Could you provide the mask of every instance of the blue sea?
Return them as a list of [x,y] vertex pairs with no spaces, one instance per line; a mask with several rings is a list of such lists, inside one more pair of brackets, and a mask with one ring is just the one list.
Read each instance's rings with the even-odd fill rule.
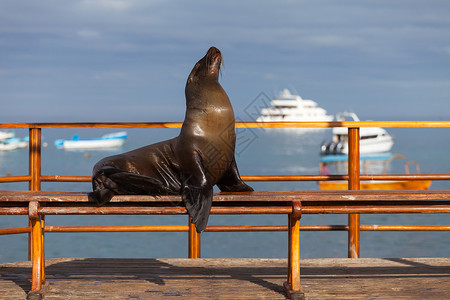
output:
[[[319,174],[319,149],[322,141],[332,138],[330,129],[306,133],[293,129],[276,130],[248,129],[237,129],[236,159],[241,174]],[[46,258],[74,257],[131,258],[187,258],[188,233],[162,233],[143,232],[139,233],[46,233]],[[113,150],[68,151],[55,148],[53,141],[58,138],[69,138],[76,133],[82,138],[95,137],[115,131],[110,129],[43,129],[43,141],[48,145],[42,149],[42,175],[91,175],[92,166],[103,157],[123,152],[179,135],[179,129],[128,129],[128,140],[122,148]],[[450,257],[450,232],[361,232],[361,257]],[[202,258],[254,258],[287,258],[287,232],[229,233],[206,233],[202,234]],[[392,153],[406,154],[407,160],[418,161],[421,173],[450,174],[450,137],[448,129],[386,128],[396,138]],[[46,225],[158,225],[162,224],[181,225],[187,224],[187,216],[46,216]],[[302,258],[347,257],[347,232],[306,231],[301,233],[300,249]],[[361,215],[361,224],[428,224],[450,224],[450,216],[443,214],[387,215]],[[0,263],[27,260],[27,234],[0,236]],[[0,176],[11,176],[28,174],[28,149],[0,152]],[[264,224],[283,225],[287,224],[287,217],[275,215],[259,216],[213,216],[209,220],[210,225]],[[318,190],[317,182],[249,182],[256,190]],[[347,215],[304,215],[301,224],[347,224]],[[42,190],[90,191],[90,183],[42,183]],[[27,226],[27,216],[0,216],[0,228]],[[395,160],[387,165],[387,172],[393,174],[404,174],[404,160]],[[0,183],[0,190],[27,190],[28,183]],[[450,181],[433,181],[430,189],[450,189]],[[15,130],[17,137],[28,135],[26,130]]]

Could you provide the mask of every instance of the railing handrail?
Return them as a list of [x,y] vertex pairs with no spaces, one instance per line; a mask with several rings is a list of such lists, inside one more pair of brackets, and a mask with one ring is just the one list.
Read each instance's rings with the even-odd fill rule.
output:
[[[341,121],[334,121],[332,122],[235,122],[236,128],[311,128],[309,127],[324,128],[343,127],[350,128],[375,127],[402,128],[450,128],[450,121]],[[0,123],[0,128],[23,129],[39,128],[43,129],[82,128],[170,128],[181,128],[183,122],[56,122],[52,123]]]

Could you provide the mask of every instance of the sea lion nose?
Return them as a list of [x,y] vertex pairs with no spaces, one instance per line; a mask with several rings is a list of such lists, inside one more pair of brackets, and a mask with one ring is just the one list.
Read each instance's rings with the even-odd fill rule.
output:
[[212,55],[218,53],[220,54],[221,53],[219,49],[213,46],[209,48],[208,53],[210,55]]
[[219,49],[215,47],[210,47],[205,57],[207,63],[208,69],[216,71],[219,70],[222,62],[222,57],[221,53]]

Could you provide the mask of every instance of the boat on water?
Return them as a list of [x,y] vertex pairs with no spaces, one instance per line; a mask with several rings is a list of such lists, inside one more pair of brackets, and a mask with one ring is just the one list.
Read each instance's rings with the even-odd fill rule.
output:
[[28,147],[29,141],[28,137],[22,138],[12,137],[0,141],[0,150],[4,150],[2,151],[9,150],[14,150],[20,148],[24,148]]
[[6,131],[0,131],[0,141],[10,138],[14,137],[15,135],[15,133],[14,132]]
[[23,138],[19,138],[15,137],[15,133],[14,132],[4,131],[0,131],[0,151],[14,150],[20,148],[24,148],[28,147],[28,143],[29,141],[28,137]]
[[[384,128],[378,127],[360,127],[360,154],[388,152],[392,149],[394,142],[393,138]],[[348,146],[348,129],[344,127],[335,127],[332,131],[333,136],[331,141],[326,141],[322,143],[320,150],[320,155],[341,154],[348,154],[349,151]],[[355,113],[344,112],[336,116],[336,120],[341,121],[360,121],[358,117]]]
[[[283,89],[280,94],[273,98],[270,103],[271,106],[261,110],[261,115],[257,118],[256,122],[316,122],[323,121],[328,122],[333,120],[333,116],[327,114],[326,110],[318,106],[318,105],[314,100],[303,99],[298,95],[292,94],[289,89]],[[307,129],[316,129],[314,128],[304,128]]]
[[[373,173],[386,174],[387,166],[392,160],[398,158],[405,159],[404,167],[406,174],[410,174],[409,165],[416,165],[416,173],[420,174],[420,168],[417,162],[413,161],[406,161],[406,157],[402,155],[387,153],[380,154],[364,155],[360,157],[362,172],[365,174]],[[360,180],[360,190],[427,190],[430,186],[432,182],[431,180]],[[323,175],[331,175],[330,166],[334,166],[335,173],[345,174],[348,166],[348,155],[329,155],[321,158],[320,165],[320,173]],[[336,181],[318,181],[319,189],[322,190],[348,190],[348,181],[342,180]]]
[[[396,181],[361,181],[360,186],[360,190],[427,190],[431,184],[431,180],[398,180]],[[326,181],[318,183],[320,190],[348,190],[348,185],[347,181],[335,182],[337,181]]]
[[124,143],[127,137],[127,132],[123,131],[122,132],[112,133],[104,135],[98,138],[84,139],[80,139],[78,135],[74,135],[71,139],[59,139],[55,140],[55,147],[63,149],[101,149],[116,148],[121,147]]

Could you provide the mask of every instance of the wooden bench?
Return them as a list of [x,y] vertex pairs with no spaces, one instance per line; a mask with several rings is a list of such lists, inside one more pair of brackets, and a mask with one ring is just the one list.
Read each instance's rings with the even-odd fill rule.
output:
[[[304,298],[300,283],[300,268],[299,243],[300,219],[303,214],[358,214],[395,213],[450,213],[450,191],[284,191],[282,192],[222,193],[215,193],[211,214],[288,214],[288,264],[287,279],[284,285],[287,295],[292,299],[300,299]],[[103,206],[99,207],[88,202],[87,193],[76,192],[0,191],[0,215],[28,215],[31,227],[15,229],[15,233],[26,232],[30,233],[32,244],[31,258],[32,262],[32,287],[27,299],[41,299],[46,286],[45,275],[44,242],[44,221],[46,215],[169,215],[187,214],[181,201],[180,196],[163,196],[159,197],[143,196],[115,196],[111,202]],[[194,230],[189,230],[189,252],[199,251],[199,237]],[[169,227],[159,229],[169,231]]]

